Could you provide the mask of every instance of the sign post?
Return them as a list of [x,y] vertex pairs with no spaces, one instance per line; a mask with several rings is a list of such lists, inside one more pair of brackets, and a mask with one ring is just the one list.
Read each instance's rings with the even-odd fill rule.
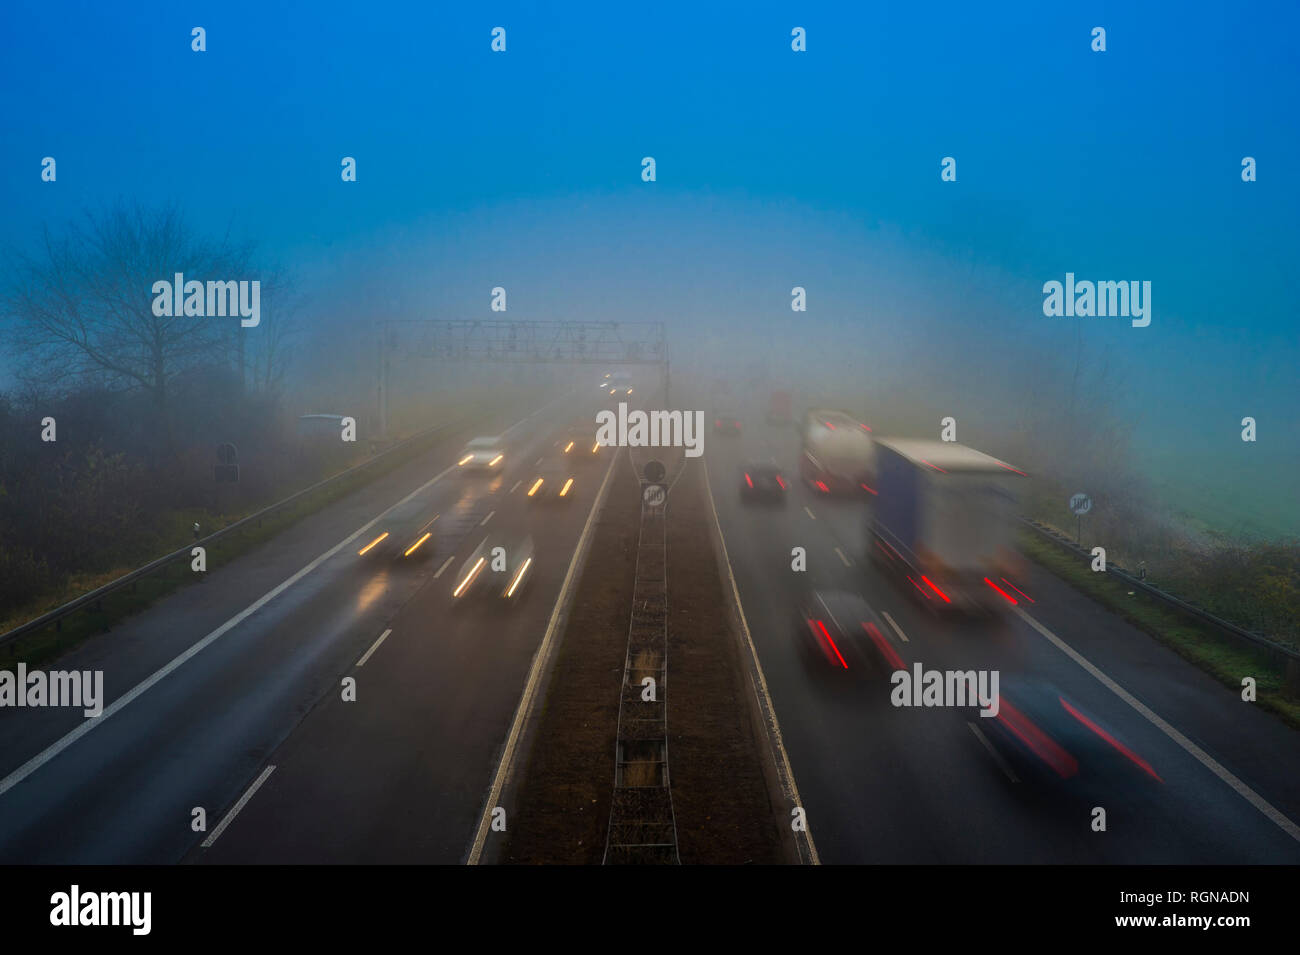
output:
[[1082,516],[1091,510],[1092,504],[1090,497],[1084,493],[1076,493],[1070,499],[1068,503],[1069,508],[1077,517],[1077,533],[1076,542],[1081,547],[1081,534]]

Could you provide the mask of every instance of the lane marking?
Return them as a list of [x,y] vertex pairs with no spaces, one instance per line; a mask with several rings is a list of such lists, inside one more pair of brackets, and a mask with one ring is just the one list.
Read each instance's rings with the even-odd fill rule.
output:
[[[174,658],[104,709],[99,717],[86,719],[82,723],[0,780],[0,796],[11,789],[148,690],[232,629],[356,540],[391,512],[405,504],[449,474],[460,469],[454,464],[437,474],[405,497],[379,514],[338,544],[319,556],[297,572]],[[533,417],[557,402],[552,402],[523,420]],[[506,430],[510,431],[521,425],[522,420]]]
[[356,665],[358,668],[362,667],[383,642],[392,631],[390,627],[384,631],[360,659]]
[[491,519],[495,515],[495,510],[489,512],[487,516],[480,522],[479,526],[481,527],[486,525]]
[[611,457],[604,480],[595,499],[569,565],[540,646],[533,658],[528,677],[489,790],[466,862],[467,865],[479,865],[490,825],[493,809],[497,806],[515,758],[515,752],[523,733],[523,727],[530,714],[541,675],[550,657],[561,617],[566,608],[566,600],[575,581],[578,567],[589,543],[596,515],[601,508],[617,459],[617,453]]
[[844,565],[844,566],[848,567],[852,566],[850,560],[846,557],[841,548],[838,546],[834,548],[835,552],[839,557]]
[[882,614],[886,620],[897,634],[900,639],[905,643],[909,641],[906,635],[892,617],[887,611],[882,611]]
[[201,847],[206,848],[211,847],[275,769],[275,765],[268,765],[236,803],[207,838],[201,843]]
[[[779,757],[776,768],[780,782],[792,807],[804,807],[799,794],[763,669],[745,615],[714,500],[706,462],[703,461],[707,495],[722,548],[722,554],[742,630],[750,652],[752,667],[750,671],[752,684],[757,679],[755,689],[760,707],[767,717],[770,742]],[[809,864],[821,865],[810,827],[806,825],[802,833],[806,841]],[[798,833],[795,838],[798,845]]]
[[803,508],[806,513],[810,519],[816,520],[816,518],[812,511],[805,505]]
[[968,726],[974,735],[988,752],[998,766],[1012,783],[1019,783],[1018,778],[1011,767],[991,743],[979,727],[973,721],[966,721]]
[[1023,619],[1041,635],[1074,661],[1214,774],[1296,841],[1300,841],[1300,827],[1179,731],[1140,701],[1019,606],[1012,606],[1011,611]]
[[513,485],[508,493],[512,493],[519,487],[522,482],[522,478]]
[[440,567],[434,575],[433,579],[438,579],[446,569],[450,566],[456,556],[451,554]]

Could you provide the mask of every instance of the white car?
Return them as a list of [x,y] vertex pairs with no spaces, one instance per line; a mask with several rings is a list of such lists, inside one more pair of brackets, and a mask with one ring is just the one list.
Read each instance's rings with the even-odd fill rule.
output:
[[501,440],[497,437],[480,437],[472,440],[467,444],[458,460],[458,465],[468,470],[476,470],[499,471],[504,460],[504,451]]

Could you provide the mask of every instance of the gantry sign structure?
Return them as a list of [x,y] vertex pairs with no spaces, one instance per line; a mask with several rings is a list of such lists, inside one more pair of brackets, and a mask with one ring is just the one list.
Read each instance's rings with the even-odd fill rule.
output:
[[670,369],[664,322],[562,321],[491,320],[387,320],[380,322],[379,373],[379,409],[381,433],[387,430],[390,373],[393,355],[435,361],[528,364],[662,365],[666,388]]

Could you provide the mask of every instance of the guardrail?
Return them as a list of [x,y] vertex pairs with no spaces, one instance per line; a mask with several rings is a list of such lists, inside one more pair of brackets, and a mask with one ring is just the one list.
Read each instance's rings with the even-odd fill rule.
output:
[[[1223,633],[1251,646],[1269,652],[1274,661],[1285,664],[1287,683],[1300,690],[1300,651],[1260,633],[1251,631],[1223,619],[1177,596],[1152,585],[1120,566],[1107,561],[1106,573],[1185,613],[1211,625]],[[1058,531],[1040,522],[1022,518],[1022,523],[1049,540],[1087,560],[1092,560],[1092,553]]]
[[96,605],[106,596],[151,575],[176,562],[192,559],[192,548],[199,546],[205,547],[255,522],[259,527],[261,521],[308,495],[312,494],[351,477],[415,443],[453,426],[457,422],[444,422],[419,432],[374,455],[369,459],[299,491],[186,546],[153,561],[7,632],[0,635],[0,646],[4,646],[16,639],[56,623],[79,610]]

